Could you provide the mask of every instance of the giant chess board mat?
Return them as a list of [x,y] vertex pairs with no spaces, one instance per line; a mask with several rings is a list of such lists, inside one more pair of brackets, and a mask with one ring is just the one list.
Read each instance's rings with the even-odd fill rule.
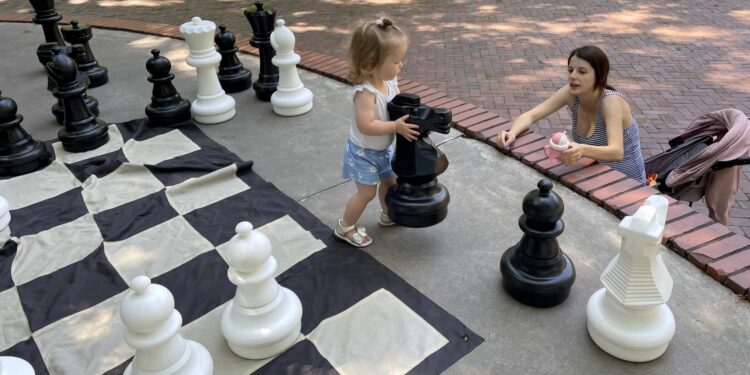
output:
[[[0,234],[0,355],[18,356],[30,362],[38,374],[122,374],[135,352],[124,342],[124,327],[119,317],[119,305],[133,277],[144,274],[171,291],[183,320],[181,334],[204,345],[213,356],[215,374],[281,373],[402,374],[441,373],[484,340],[365,252],[350,247],[334,239],[331,229],[292,199],[253,172],[251,162],[245,162],[203,134],[193,123],[186,123],[177,128],[149,128],[145,118],[109,126],[110,141],[98,149],[83,153],[67,153],[56,140],[48,143],[56,158],[45,170],[0,181],[0,194],[10,202],[12,221]],[[247,360],[232,354],[220,332],[220,316],[237,288],[227,280],[226,245],[237,223],[246,219],[270,238],[279,265],[277,281],[297,294],[303,305],[302,334],[295,345],[277,357],[261,361]]]

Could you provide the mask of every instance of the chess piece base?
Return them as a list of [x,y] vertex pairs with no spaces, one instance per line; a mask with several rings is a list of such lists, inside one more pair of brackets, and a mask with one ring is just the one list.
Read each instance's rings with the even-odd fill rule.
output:
[[[535,259],[523,256],[518,250],[518,244],[507,250],[501,258],[500,269],[502,276],[502,286],[513,298],[527,305],[537,307],[550,307],[562,303],[568,296],[575,278],[575,270],[572,262],[566,254],[560,252],[558,257],[550,259]],[[539,268],[542,272],[532,275],[520,269],[513,263],[525,261],[527,268]],[[550,270],[556,270],[553,272],[544,272]]]
[[185,360],[182,360],[168,368],[157,372],[149,372],[141,371],[133,368],[133,364],[128,365],[124,373],[126,375],[159,375],[163,374],[178,375],[211,375],[213,372],[213,361],[208,351],[202,345],[190,340],[185,340],[187,344],[186,347],[186,352],[184,356]]
[[17,176],[32,172],[43,168],[50,164],[52,160],[51,156],[45,145],[41,143],[37,143],[30,150],[20,155],[0,156],[0,175],[5,176]]
[[203,124],[215,124],[227,121],[234,117],[236,113],[235,108],[235,99],[221,91],[220,93],[212,97],[198,97],[192,104],[191,111],[196,121]]
[[101,66],[95,61],[85,64],[79,65],[79,69],[89,78],[89,84],[88,88],[93,88],[101,86],[108,83],[108,72],[107,68]]
[[253,83],[253,89],[255,90],[256,96],[259,100],[267,102],[271,100],[271,97],[275,91],[276,92],[278,84],[278,74],[272,76],[266,76],[271,78],[275,77],[275,79],[269,79],[263,83],[259,80]]
[[178,105],[170,107],[160,108],[149,106],[147,106],[145,111],[148,118],[149,118],[149,126],[158,126],[165,127],[190,120],[191,119],[190,102],[183,100],[178,103]]
[[261,359],[273,357],[281,353],[293,345],[297,340],[301,331],[302,306],[298,297],[287,288],[280,287],[277,297],[270,304],[254,309],[243,308],[231,301],[224,312],[222,317],[221,328],[231,350],[236,354],[244,358],[253,359]]
[[33,367],[29,363],[24,360],[19,358],[6,356],[2,356],[0,359],[0,375],[8,374],[15,375],[34,375],[35,373]]
[[661,356],[665,351],[675,332],[675,321],[672,313],[666,304],[645,307],[641,309],[627,308],[606,293],[606,289],[602,288],[592,295],[587,304],[587,327],[592,340],[603,350],[614,357],[633,362],[645,362],[653,360]]
[[428,182],[420,184],[411,184],[407,182],[400,181],[388,190],[385,198],[388,209],[389,217],[396,223],[401,226],[417,228],[427,227],[438,224],[444,220],[448,212],[448,205],[450,201],[450,195],[447,189],[435,179]]
[[109,139],[108,128],[106,124],[102,121],[97,119],[95,121],[97,125],[91,127],[88,131],[71,133],[67,132],[65,127],[60,129],[58,136],[65,150],[69,152],[83,152],[93,150],[107,143]]
[[287,90],[279,89],[274,93],[272,95],[270,99],[273,107],[273,111],[278,115],[283,116],[297,116],[306,113],[312,109],[313,105],[313,95],[310,90],[300,85],[299,89]]
[[233,93],[240,92],[246,90],[250,88],[252,84],[252,76],[251,72],[245,69],[241,69],[240,71],[233,75],[225,75],[219,74],[218,79],[219,77],[220,84],[223,90],[227,93]]

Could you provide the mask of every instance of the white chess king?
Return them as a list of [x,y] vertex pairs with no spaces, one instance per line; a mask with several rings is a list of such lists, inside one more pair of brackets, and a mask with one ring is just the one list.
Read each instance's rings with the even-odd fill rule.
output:
[[20,358],[7,356],[0,356],[0,375],[34,375],[35,372],[30,364],[24,360]]
[[667,214],[668,202],[664,196],[654,195],[647,199],[634,215],[625,217],[619,225],[618,232],[622,238],[620,253],[611,261],[601,276],[601,280],[605,287],[594,293],[588,301],[587,308],[588,331],[594,342],[607,353],[624,360],[635,362],[646,362],[657,358],[664,353],[675,332],[675,322],[672,312],[666,304],[672,292],[673,282],[659,253]]
[[301,330],[302,306],[298,297],[290,290],[279,285],[274,277],[278,261],[271,255],[271,243],[264,234],[255,230],[249,222],[240,222],[236,227],[237,234],[228,242],[227,260],[229,267],[228,274],[229,280],[237,286],[236,296],[228,305],[222,316],[221,328],[231,350],[239,356],[250,359],[259,359],[272,357],[281,353],[293,345],[297,340]]
[[129,291],[123,299],[120,306],[120,315],[125,327],[125,341],[136,350],[134,358],[125,371],[125,375],[153,375],[157,374],[184,375],[209,375],[213,373],[213,361],[207,350],[197,342],[184,339],[178,331],[182,324],[182,316],[174,307],[174,299],[171,293],[163,286],[151,283],[147,276],[138,276],[132,280]]
[[198,92],[196,100],[192,102],[191,111],[196,121],[205,124],[214,124],[230,120],[235,114],[235,100],[222,89],[217,74],[217,67],[221,60],[221,56],[214,48],[214,37],[216,26],[212,21],[203,20],[199,17],[193,17],[191,21],[180,25],[180,31],[188,44],[189,54],[186,60],[187,64],[197,69],[198,79]]
[[270,42],[276,53],[271,62],[279,68],[279,82],[277,87],[277,91],[272,94],[271,101],[275,113],[282,116],[294,116],[303,114],[311,110],[313,105],[313,94],[309,89],[305,88],[299,77],[296,65],[300,60],[300,56],[293,51],[295,43],[295,37],[291,30],[285,26],[285,22],[282,18],[276,21],[276,26],[270,37]]

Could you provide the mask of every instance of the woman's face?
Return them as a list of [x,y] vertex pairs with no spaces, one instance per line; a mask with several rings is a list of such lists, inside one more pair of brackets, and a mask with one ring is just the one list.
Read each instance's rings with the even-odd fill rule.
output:
[[574,55],[570,60],[568,67],[568,82],[573,95],[578,96],[593,91],[596,79],[594,70],[588,62]]

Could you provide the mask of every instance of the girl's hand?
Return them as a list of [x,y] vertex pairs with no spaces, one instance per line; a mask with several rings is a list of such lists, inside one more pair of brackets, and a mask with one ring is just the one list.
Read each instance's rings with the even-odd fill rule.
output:
[[403,137],[409,141],[415,140],[419,135],[419,125],[412,124],[406,123],[406,119],[410,116],[408,114],[401,117],[394,121],[395,125],[395,132]]
[[575,163],[583,157],[584,151],[584,147],[580,144],[573,142],[570,143],[570,148],[562,152],[559,158],[565,165],[570,165]]
[[514,140],[515,140],[516,136],[512,132],[508,131],[500,131],[497,137],[497,144],[503,147],[504,147],[507,151]]

